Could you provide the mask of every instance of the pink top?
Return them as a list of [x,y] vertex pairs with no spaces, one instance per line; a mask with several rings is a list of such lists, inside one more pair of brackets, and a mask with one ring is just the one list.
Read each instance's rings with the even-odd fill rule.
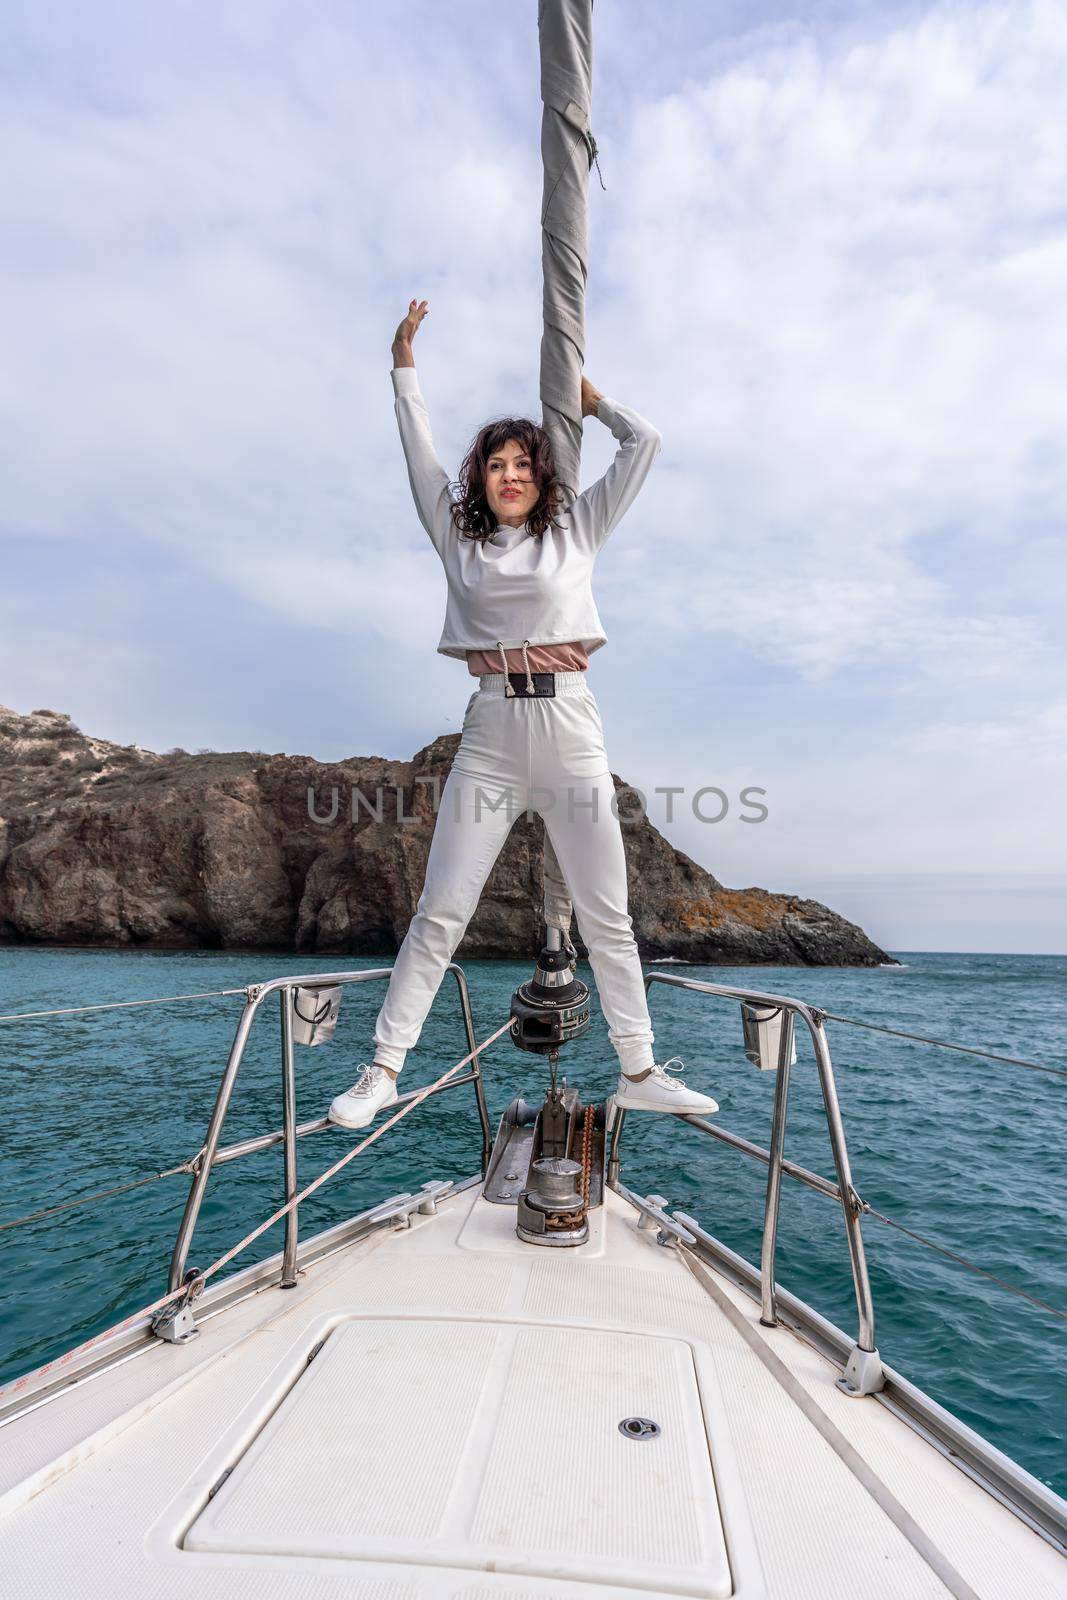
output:
[[[585,671],[588,667],[588,652],[579,641],[549,645],[527,645],[526,651],[531,671],[552,672]],[[473,675],[502,674],[501,651],[494,649],[488,651],[468,649],[466,653],[468,671]],[[519,648],[504,650],[508,672],[524,673],[523,650]]]

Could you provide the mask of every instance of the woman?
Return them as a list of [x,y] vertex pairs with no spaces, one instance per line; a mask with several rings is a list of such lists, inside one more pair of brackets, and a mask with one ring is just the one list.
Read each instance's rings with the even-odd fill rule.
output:
[[717,1102],[688,1088],[654,1060],[652,1031],[639,956],[628,911],[626,865],[599,712],[585,675],[589,654],[607,640],[592,596],[591,577],[596,554],[634,499],[661,445],[660,434],[637,413],[606,398],[582,375],[582,415],[599,417],[621,443],[606,474],[565,508],[548,434],[529,420],[506,418],[481,428],[461,468],[457,501],[436,454],[411,348],[429,305],[413,300],[394,337],[392,379],[398,423],[418,515],[444,564],[449,598],[438,652],[464,661],[480,682],[466,709],[461,739],[440,798],[422,895],[396,960],[374,1032],[375,1054],[355,1085],[331,1103],[330,1121],[358,1129],[398,1098],[396,1081],[513,823],[524,810],[539,811],[565,877],[620,1066],[616,1103],[626,1109],[714,1113]]

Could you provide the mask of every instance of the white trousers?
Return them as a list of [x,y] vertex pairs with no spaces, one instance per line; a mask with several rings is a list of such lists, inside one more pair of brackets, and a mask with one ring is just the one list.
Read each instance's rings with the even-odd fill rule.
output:
[[482,675],[465,713],[460,743],[440,797],[422,894],[398,954],[374,1031],[374,1060],[398,1072],[416,1042],[446,970],[476,908],[485,883],[514,823],[527,811],[540,814],[566,880],[582,940],[587,948],[610,1038],[624,1070],[635,1074],[653,1065],[653,1036],[640,960],[628,908],[627,876],[621,825],[613,807],[615,791],[606,754],[599,710],[583,671],[555,674],[556,695],[506,698],[504,674]]

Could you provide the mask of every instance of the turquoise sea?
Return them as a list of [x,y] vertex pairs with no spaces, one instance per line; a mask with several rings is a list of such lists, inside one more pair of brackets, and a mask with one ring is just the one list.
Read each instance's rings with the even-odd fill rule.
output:
[[[1066,1079],[828,1022],[856,1187],[875,1208],[1058,1308],[1067,1309]],[[0,1222],[174,1165],[199,1149],[242,1002],[233,996],[0,1025],[4,1107]],[[882,1354],[888,1361],[1060,1493],[1067,1494],[1067,1324],[870,1218],[865,1228]],[[0,1232],[0,1382],[37,1366],[161,1294],[188,1180],[170,1177],[128,1194]],[[876,970],[666,967],[651,969],[794,994],[834,1012],[1064,1068],[1067,1064],[1067,957],[895,953],[904,965]],[[15,947],[0,952],[0,1013],[228,989],[288,973],[380,966],[380,962],[211,952],[129,952]],[[671,1118],[633,1115],[626,1125],[622,1179],[640,1192],[659,1191],[748,1259],[758,1261],[765,1168]],[[302,1236],[430,1178],[462,1178],[477,1171],[479,1147],[473,1092],[465,1088],[429,1100],[301,1208]],[[659,1059],[680,1054],[692,1086],[715,1093],[722,1125],[766,1145],[775,1075],[757,1073],[743,1055],[737,1005],[654,984],[649,994]],[[783,1189],[779,1280],[848,1331],[856,1326],[841,1215],[834,1204],[788,1181]],[[204,1267],[282,1199],[282,1157],[277,1147],[218,1170],[209,1189],[190,1261]],[[368,1058],[384,980],[346,988],[336,1039],[321,1048],[298,1050],[298,1117],[314,1119]],[[225,1131],[225,1143],[281,1126],[277,1004],[272,1002],[254,1030]],[[786,1155],[829,1175],[832,1170],[811,1047],[799,1034]],[[466,1052],[454,981],[447,976],[403,1081],[410,1088],[428,1081]],[[533,963],[466,963],[479,1038],[505,1021],[511,995]],[[542,1064],[503,1039],[486,1055],[486,1085],[493,1124],[512,1095],[539,1093]],[[604,1095],[615,1081],[614,1057],[598,1010],[593,1028],[563,1059],[586,1099]],[[352,1135],[331,1131],[301,1141],[300,1178],[307,1182],[349,1148]],[[281,1247],[280,1225],[234,1262],[234,1270]]]

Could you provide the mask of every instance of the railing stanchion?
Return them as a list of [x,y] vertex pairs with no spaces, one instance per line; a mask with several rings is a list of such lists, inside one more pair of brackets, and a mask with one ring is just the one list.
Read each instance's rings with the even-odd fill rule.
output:
[[171,1292],[183,1282],[191,1242],[195,1229],[203,1197],[211,1172],[223,1125],[251,1026],[262,995],[262,986],[251,986],[247,992],[245,1002],[217,1094],[204,1145],[185,1206],[172,1258],[167,1292]]
[[[285,1199],[289,1202],[298,1191],[296,1121],[296,1095],[292,1017],[292,987],[286,985],[279,990],[281,1009],[281,1024]],[[298,1205],[286,1216],[281,1281],[281,1288],[295,1288],[297,1281]]]
[[[883,1386],[884,1374],[875,1343],[874,1307],[861,1230],[860,1215],[863,1204],[853,1187],[847,1146],[828,1045],[823,1028],[825,1012],[788,996],[715,984],[656,971],[644,975],[646,994],[653,982],[750,1004],[778,1007],[782,1012],[770,1148],[766,1151],[693,1115],[678,1117],[768,1164],[760,1269],[761,1324],[772,1327],[777,1324],[775,1265],[782,1173],[840,1201],[844,1218],[858,1318],[857,1340],[839,1384],[848,1395],[872,1394]],[[802,1017],[811,1035],[837,1179],[836,1185],[784,1160],[793,1018]],[[608,1160],[608,1184],[619,1188],[619,1144],[623,1119],[619,1117],[614,1128]]]
[[791,1017],[782,1012],[779,1033],[779,1054],[776,1076],[761,1250],[761,1324],[770,1327],[778,1326],[775,1279],[776,1247],[787,1115],[792,1033]]
[[875,1351],[875,1322],[873,1302],[847,1148],[832,1066],[820,1015],[809,1013],[805,1007],[802,1013],[809,1025],[818,1067],[831,1145],[835,1163],[852,1269],[859,1321],[857,1343],[861,1352]]
[[[245,987],[245,1002],[217,1094],[203,1148],[193,1168],[193,1177],[171,1260],[168,1294],[178,1288],[184,1280],[189,1253],[206,1188],[214,1165],[280,1142],[284,1145],[285,1201],[291,1200],[297,1191],[297,1140],[305,1133],[329,1128],[326,1118],[299,1129],[296,1120],[296,1092],[291,997],[294,987],[356,984],[391,977],[392,968],[369,968],[358,971],[290,975]],[[280,992],[283,1111],[283,1130],[244,1141],[219,1153],[220,1136],[254,1017],[262,1001],[275,990]],[[481,1131],[483,1176],[488,1166],[492,1137],[466,977],[460,966],[450,963],[459,987],[465,1029],[473,1064],[470,1072],[443,1087],[449,1089],[474,1082]],[[281,1286],[294,1287],[297,1275],[298,1207],[287,1214]]]
[[617,1187],[619,1182],[620,1164],[618,1149],[626,1113],[624,1109],[620,1109],[616,1104],[614,1111],[615,1120],[612,1130],[607,1169],[607,1181],[610,1187]]

